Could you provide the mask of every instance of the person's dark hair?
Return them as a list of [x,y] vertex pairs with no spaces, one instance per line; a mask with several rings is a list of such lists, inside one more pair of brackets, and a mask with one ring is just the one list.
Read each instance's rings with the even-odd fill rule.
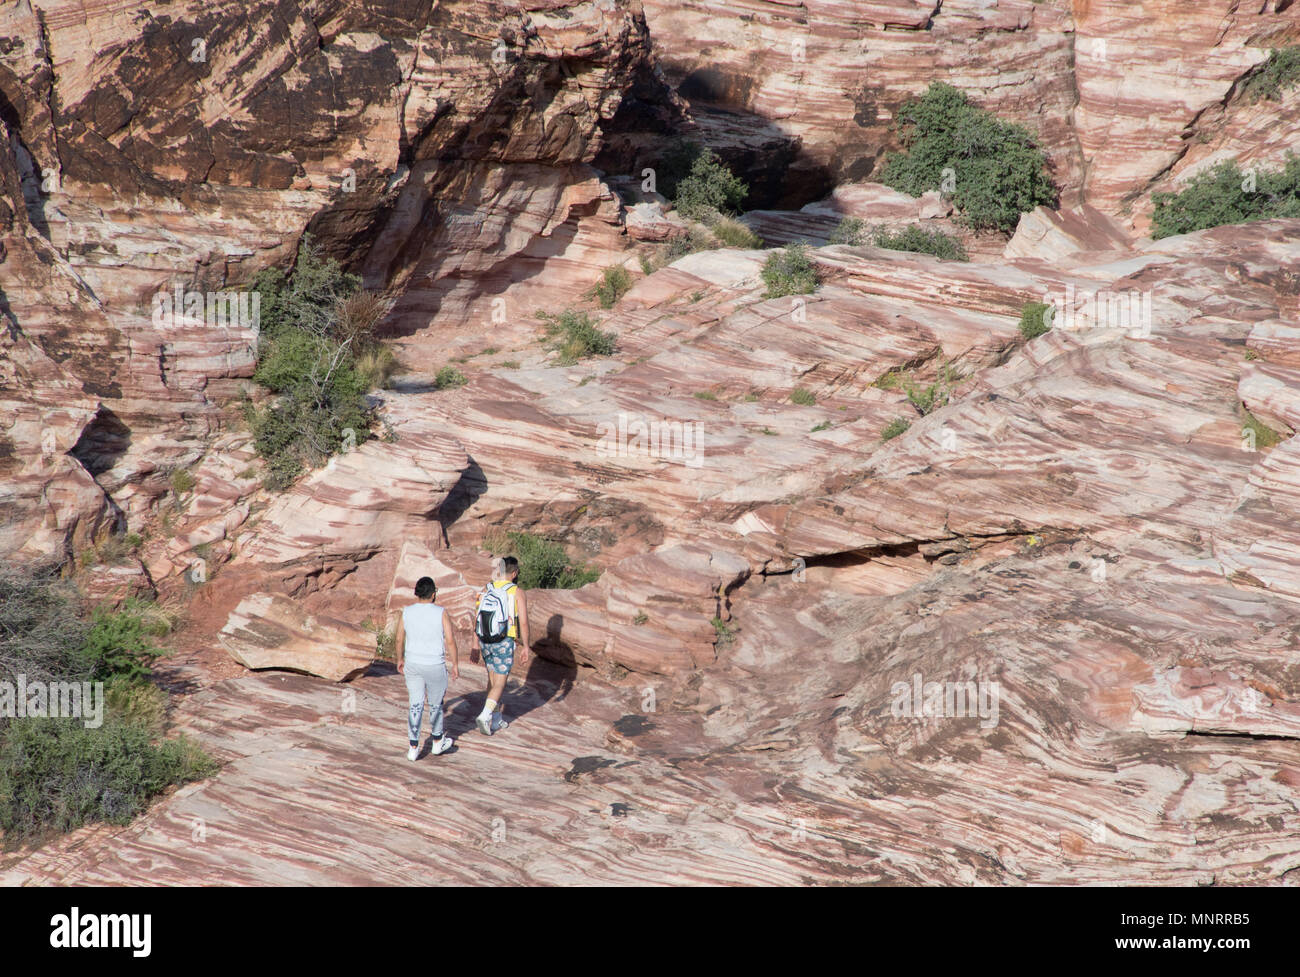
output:
[[419,599],[423,600],[433,596],[436,592],[436,584],[432,578],[426,576],[420,578],[415,585],[415,596]]
[[503,566],[506,576],[509,576],[518,570],[519,566],[518,560],[512,556],[507,556],[502,561]]

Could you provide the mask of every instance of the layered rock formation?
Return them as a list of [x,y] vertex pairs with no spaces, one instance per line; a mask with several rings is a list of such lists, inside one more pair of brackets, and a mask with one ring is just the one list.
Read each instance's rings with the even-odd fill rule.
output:
[[[190,604],[189,650],[164,673],[188,694],[176,719],[227,764],[126,828],[94,828],[6,865],[4,882],[503,882],[1294,883],[1299,865],[1297,615],[1300,600],[1300,516],[1292,433],[1300,428],[1300,221],[1273,221],[1141,242],[1149,195],[1224,152],[1278,156],[1296,104],[1241,98],[1242,79],[1294,25],[1288,5],[1174,7],[1156,45],[1150,22],[1117,3],[646,4],[556,3],[326,6],[313,13],[255,5],[249,24],[279,25],[238,44],[215,8],[132,19],[112,6],[7,9],[13,43],[0,53],[7,133],[3,257],[6,326],[0,468],[13,515],[0,542],[27,555],[77,548],[109,522],[156,507],[172,465],[191,466],[193,487],[169,490],[173,534],[145,544],[139,575]],[[942,200],[907,200],[865,180],[888,147],[892,109],[937,76],[1040,133],[1069,207],[1026,215],[1013,239],[982,242],[966,264],[868,247],[815,246],[816,292],[766,299],[762,251],[700,251],[639,279],[599,324],[616,335],[616,353],[560,366],[544,346],[536,307],[576,306],[602,266],[628,264],[619,196],[676,112],[744,168],[766,208],[747,219],[768,241],[824,241],[841,217],[950,227]],[[251,335],[180,322],[163,336],[140,301],[164,282],[223,289],[292,247],[303,226],[397,300],[388,326],[410,370],[379,397],[387,435],[348,451],[277,498],[259,489],[249,438],[219,409],[251,367]],[[506,695],[510,730],[489,740],[472,731],[481,675],[467,664],[472,610],[502,530],[550,535],[602,574],[586,587],[530,594],[535,659]],[[403,759],[404,688],[372,644],[428,574],[457,630],[465,673],[448,700],[458,751],[412,766]],[[150,88],[133,73],[203,47],[208,58]],[[1057,305],[1052,331],[1025,342],[1020,310],[1038,300]],[[632,219],[642,240],[673,236],[661,211]],[[433,373],[456,353],[469,383],[440,390]],[[230,674],[219,640],[249,669],[285,668],[320,675]],[[62,189],[33,196],[36,176],[57,156]],[[104,54],[81,62],[69,54],[90,30]],[[658,90],[651,41],[681,99]],[[603,180],[594,161],[633,175]]]

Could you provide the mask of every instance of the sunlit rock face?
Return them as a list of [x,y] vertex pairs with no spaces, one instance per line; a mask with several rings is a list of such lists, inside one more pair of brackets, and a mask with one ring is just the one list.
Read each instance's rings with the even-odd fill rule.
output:
[[[125,828],[93,828],[7,864],[0,881],[51,883],[574,883],[1288,884],[1298,870],[1300,503],[1293,433],[1300,428],[1300,221],[1268,221],[1149,241],[1150,196],[1223,157],[1275,166],[1296,133],[1295,100],[1250,101],[1242,83],[1295,17],[1284,4],[1168,4],[1157,32],[1126,3],[565,3],[530,4],[351,5],[247,7],[172,6],[146,17],[112,5],[18,4],[1,11],[0,122],[0,338],[0,551],[23,559],[74,554],[111,526],[168,516],[171,531],[95,581],[106,595],[137,587],[188,602],[183,652],[162,674],[187,690],[174,718],[226,764]],[[304,229],[395,303],[384,327],[408,369],[375,397],[384,428],[277,495],[258,487],[251,439],[230,403],[255,363],[252,329],[156,313],[155,295],[226,290],[293,252]],[[964,232],[940,197],[908,198],[875,182],[900,102],[939,78],[1033,130],[1049,153],[1062,204],[1023,215],[1015,233],[970,241],[971,262],[826,242],[843,217]],[[745,172],[756,192],[744,221],[772,244],[806,240],[821,283],[811,294],[767,297],[762,249],[701,250],[643,274],[635,257],[682,235],[684,225],[639,179],[667,138],[700,136]],[[504,702],[510,729],[489,740],[475,731],[483,674],[470,660],[475,604],[506,530],[550,536],[600,576],[582,587],[528,592],[533,661],[517,667]],[[424,575],[434,579],[458,641],[462,674],[448,694],[449,755],[405,760],[406,688],[377,643]],[[614,354],[560,364],[534,312],[588,307],[615,339]],[[635,284],[606,311],[585,294],[616,263]],[[1027,340],[1019,325],[1028,302],[1052,306],[1051,331]],[[168,470],[180,464],[195,480],[175,508]],[[444,390],[434,378],[454,358],[468,382]]]

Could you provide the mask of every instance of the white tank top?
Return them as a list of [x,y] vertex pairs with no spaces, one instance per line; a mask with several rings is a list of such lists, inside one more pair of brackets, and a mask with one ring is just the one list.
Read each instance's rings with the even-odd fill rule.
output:
[[402,615],[405,631],[405,657],[409,660],[427,664],[445,663],[445,651],[443,627],[444,608],[436,604],[420,602],[403,608]]

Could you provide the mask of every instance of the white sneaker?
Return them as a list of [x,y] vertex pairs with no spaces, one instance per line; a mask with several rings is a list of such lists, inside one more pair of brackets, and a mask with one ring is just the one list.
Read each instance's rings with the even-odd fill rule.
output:
[[509,723],[505,721],[501,712],[497,712],[493,714],[491,721],[491,727],[493,732],[501,731],[509,727]]
[[478,730],[481,734],[489,736],[492,735],[492,729],[490,725],[490,719],[481,715],[476,718],[476,725]]
[[419,753],[418,745],[409,747],[407,754],[408,760],[412,761],[416,761]]
[[440,755],[448,751],[454,743],[453,738],[444,735],[440,740],[432,745],[430,752],[431,755]]

